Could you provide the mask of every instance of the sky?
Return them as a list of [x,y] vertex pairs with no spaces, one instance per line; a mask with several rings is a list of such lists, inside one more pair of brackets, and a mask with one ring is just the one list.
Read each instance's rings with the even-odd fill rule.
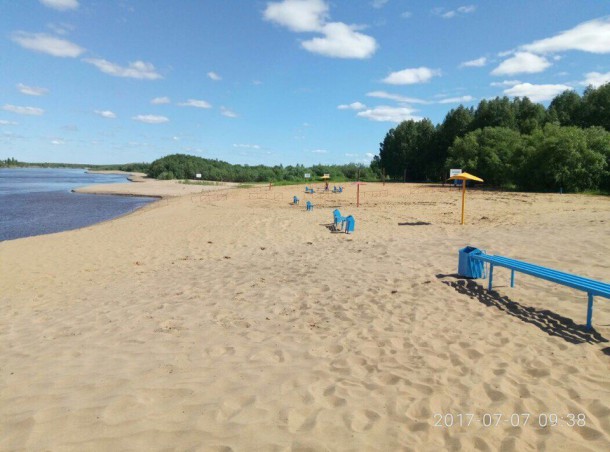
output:
[[525,96],[546,106],[555,95],[572,88],[581,94],[588,85],[598,86],[610,80],[610,0],[497,0],[475,1],[357,0],[0,0],[0,159],[15,158],[21,161],[103,164],[152,161],[168,154],[182,153],[247,165],[370,163],[389,129],[404,120],[428,118],[435,124],[442,122],[448,111],[460,105],[476,106],[480,100],[503,96]]

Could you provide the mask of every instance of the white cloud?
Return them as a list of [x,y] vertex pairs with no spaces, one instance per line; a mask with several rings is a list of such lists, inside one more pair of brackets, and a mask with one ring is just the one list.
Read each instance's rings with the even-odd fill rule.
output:
[[104,111],[99,110],[95,110],[94,112],[99,115],[105,118],[112,119],[116,118],[116,114],[114,112],[107,110],[102,110]]
[[60,139],[53,139],[52,141],[51,139],[51,144],[56,145],[61,145],[65,144],[64,140]]
[[541,72],[548,68],[551,64],[546,58],[527,52],[516,52],[512,57],[504,61],[490,73],[493,75],[512,75],[520,73],[536,73]]
[[59,35],[66,35],[70,32],[74,30],[74,26],[67,24],[63,23],[59,24],[49,23],[48,25],[47,23],[47,28],[51,29],[53,32]]
[[498,82],[494,82],[490,83],[490,86],[497,87],[508,87],[516,85],[522,83],[521,81],[517,80],[504,80],[506,81]]
[[374,121],[399,123],[403,121],[411,119],[417,121],[422,119],[421,117],[412,115],[416,110],[405,106],[399,107],[383,106],[380,106],[358,112],[357,116],[369,119]]
[[412,68],[390,73],[386,78],[382,80],[384,83],[398,85],[410,84],[425,83],[429,81],[432,77],[441,75],[441,71],[436,69],[432,69],[425,67],[421,67],[417,68]]
[[464,95],[466,96],[448,98],[438,101],[439,104],[460,103],[467,103],[472,101],[476,99],[475,98],[469,95]]
[[573,50],[577,50],[599,54],[610,53],[610,16],[582,23],[571,29],[562,32],[552,37],[536,41],[521,47],[528,52],[542,53],[557,52]]
[[17,86],[18,90],[22,93],[28,95],[35,96],[39,96],[47,94],[49,91],[48,89],[40,87],[33,87],[25,85],[21,83],[20,82]]
[[374,91],[366,94],[366,96],[371,97],[393,100],[400,103],[419,104],[428,104],[431,102],[417,98],[406,97],[401,95],[396,94],[388,93],[384,91]]
[[238,116],[236,113],[229,109],[223,106],[221,106],[220,109],[222,115],[226,117],[233,118],[237,118]]
[[311,153],[322,154],[328,153],[328,151],[323,149],[314,149],[316,150],[312,150]]
[[365,105],[360,102],[354,102],[350,104],[343,104],[338,106],[337,108],[342,110],[344,109],[361,110],[366,108],[366,105]]
[[185,102],[178,103],[179,106],[192,107],[206,109],[208,109],[212,107],[209,103],[203,100],[191,99],[189,99]]
[[302,47],[311,52],[330,57],[363,59],[368,58],[374,54],[377,48],[376,40],[370,36],[357,32],[356,27],[340,22],[332,22],[324,25],[321,30],[324,36],[301,42]]
[[263,15],[266,20],[271,21],[286,27],[295,32],[306,32],[319,31],[328,14],[328,6],[324,0],[285,0],[278,3],[268,3]]
[[12,121],[4,120],[0,120],[0,125],[16,125],[19,123]]
[[464,15],[472,13],[476,10],[476,5],[466,5],[458,7],[456,10],[447,10],[443,7],[437,7],[432,9],[432,14],[439,16],[443,18],[448,19],[453,18],[459,15]]
[[211,71],[207,73],[207,74],[209,78],[215,81],[219,81],[222,80],[222,77],[216,73],[212,71]]
[[387,4],[389,0],[372,0],[371,2],[371,6],[376,9],[379,9],[383,7]]
[[36,107],[22,106],[17,106],[9,104],[5,104],[2,108],[3,110],[11,112],[22,115],[40,116],[40,115],[44,114],[44,110],[40,108]]
[[591,85],[596,88],[600,86],[610,82],[610,72],[604,73],[594,72],[590,72],[585,74],[586,79],[581,82],[581,85],[587,86]]
[[460,67],[482,67],[486,65],[487,61],[486,57],[480,57],[480,58],[464,62],[460,64]]
[[569,86],[561,84],[546,84],[536,85],[528,83],[521,83],[505,90],[503,93],[509,96],[522,97],[528,97],[531,101],[536,102],[551,100],[557,95],[567,90],[573,89]]
[[400,16],[405,19],[408,18],[412,17],[412,12],[408,11],[404,11]]
[[474,5],[469,5],[465,6],[462,6],[457,8],[457,11],[460,13],[466,14],[474,12],[476,10],[476,6]]
[[157,73],[153,64],[141,61],[130,62],[126,68],[103,59],[84,59],[84,61],[93,65],[103,72],[112,76],[132,78],[137,79],[145,79],[149,80],[162,79],[161,75]]
[[261,146],[256,144],[233,144],[233,147],[240,148],[253,149],[257,149],[255,150],[261,149]]
[[85,49],[67,40],[43,33],[14,32],[11,37],[12,40],[24,48],[58,57],[70,57],[74,58],[80,56],[85,50]]
[[79,6],[78,0],[39,0],[42,5],[61,11],[77,9]]
[[329,16],[328,12],[329,7],[326,1],[320,0],[283,0],[285,1],[268,3],[263,15],[264,19],[281,25],[295,32],[319,32],[322,36],[303,41],[301,45],[304,49],[327,57],[364,59],[369,57],[377,50],[377,44],[375,39],[358,31],[361,27],[340,22],[327,22]]
[[150,115],[138,115],[133,117],[132,118],[132,119],[140,122],[151,124],[159,124],[168,122],[169,120],[168,118],[164,116]]
[[158,97],[154,98],[151,100],[151,104],[158,105],[165,104],[169,104],[171,101],[169,97],[163,96],[165,97]]

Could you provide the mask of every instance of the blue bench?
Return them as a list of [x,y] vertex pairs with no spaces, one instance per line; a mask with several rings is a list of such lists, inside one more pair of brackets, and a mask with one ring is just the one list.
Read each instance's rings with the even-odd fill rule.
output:
[[511,270],[511,277],[510,286],[514,288],[514,275],[516,271],[586,292],[588,296],[587,319],[586,327],[590,330],[592,326],[593,300],[596,295],[610,299],[610,284],[579,276],[555,270],[545,267],[501,256],[493,255],[472,253],[469,257],[472,260],[487,263],[489,264],[489,271],[488,290],[492,290],[493,284],[493,274],[494,266],[504,267]]
[[306,204],[306,210],[309,211],[313,210],[313,203],[312,205],[311,201],[307,201]]

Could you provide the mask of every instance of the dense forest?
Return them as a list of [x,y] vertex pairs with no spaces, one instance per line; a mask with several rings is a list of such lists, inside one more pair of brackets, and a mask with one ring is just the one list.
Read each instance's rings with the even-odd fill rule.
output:
[[588,87],[581,96],[574,91],[566,91],[554,98],[546,109],[542,105],[533,103],[527,98],[510,99],[505,97],[481,101],[476,108],[459,107],[448,112],[443,122],[435,126],[427,119],[419,121],[405,121],[389,131],[380,145],[380,152],[370,165],[374,168],[383,168],[388,176],[395,180],[418,181],[441,181],[447,178],[449,168],[459,168],[483,178],[488,185],[505,188],[534,191],[610,191],[610,83],[596,88]]
[[251,166],[247,165],[235,165],[222,161],[181,154],[174,154],[158,159],[151,163],[147,175],[158,179],[194,179],[196,174],[201,174],[202,180],[217,181],[250,182],[302,182],[307,180],[303,177],[307,172],[315,179],[325,174],[330,174],[333,181],[358,180],[379,180],[379,174],[371,167],[360,164],[332,165],[317,165],[306,167],[302,165],[288,166],[279,165],[271,167],[262,165]]

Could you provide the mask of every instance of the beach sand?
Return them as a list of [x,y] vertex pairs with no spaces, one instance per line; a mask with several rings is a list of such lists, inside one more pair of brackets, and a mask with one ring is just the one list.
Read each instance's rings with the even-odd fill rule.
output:
[[[417,450],[609,450],[610,442],[610,299],[596,298],[592,333],[585,332],[586,293],[517,273],[515,287],[510,289],[507,269],[496,269],[494,291],[488,294],[485,280],[466,280],[457,276],[458,250],[466,245],[607,282],[610,278],[610,198],[575,195],[510,193],[468,190],[466,225],[459,226],[460,191],[455,189],[414,184],[362,185],[361,206],[356,208],[356,187],[345,183],[345,193],[304,195],[304,186],[228,190],[166,198],[124,217],[78,230],[0,243],[0,450],[236,450]],[[355,234],[333,233],[329,228],[334,207],[356,218]],[[558,426],[542,428],[551,414],[558,416]],[[314,202],[314,211],[305,211],[305,200]],[[302,198],[299,206],[290,205],[294,194]]]

